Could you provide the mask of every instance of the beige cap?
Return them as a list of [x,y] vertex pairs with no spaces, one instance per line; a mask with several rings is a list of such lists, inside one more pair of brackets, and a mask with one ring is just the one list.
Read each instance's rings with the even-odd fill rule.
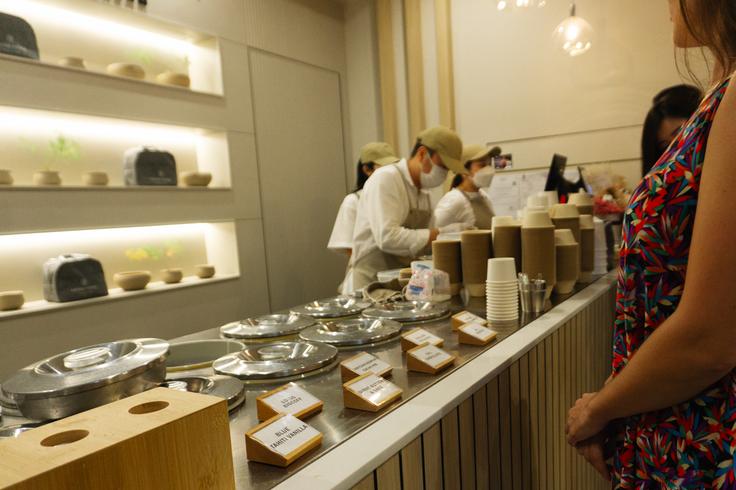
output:
[[439,154],[445,166],[450,170],[457,174],[468,174],[461,160],[462,156],[462,142],[459,136],[453,131],[445,127],[438,126],[424,130],[420,133],[417,139],[419,143]]
[[497,146],[491,148],[478,145],[471,145],[463,147],[462,160],[463,166],[469,162],[483,159],[487,157],[495,157],[501,155],[501,148]]
[[395,151],[388,143],[382,142],[373,142],[367,144],[361,148],[360,157],[360,161],[363,163],[370,163],[372,162],[379,165],[385,165],[393,163],[401,159],[395,156]]

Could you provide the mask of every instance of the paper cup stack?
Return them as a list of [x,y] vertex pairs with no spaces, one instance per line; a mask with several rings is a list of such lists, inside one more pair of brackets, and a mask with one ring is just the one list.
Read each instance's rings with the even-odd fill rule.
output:
[[605,226],[604,221],[598,218],[594,218],[594,240],[595,244],[594,259],[594,274],[606,274],[608,270],[607,265],[607,255],[608,251],[605,233]]
[[488,260],[486,288],[487,318],[490,322],[500,322],[513,321],[519,318],[518,291],[517,272],[514,258],[505,257],[503,258],[495,258]]
[[522,271],[528,275],[530,279],[535,279],[539,276],[546,281],[546,299],[549,299],[556,281],[556,271],[555,228],[548,213],[544,211],[528,211],[524,217],[522,224]]
[[592,196],[587,193],[583,190],[580,190],[580,192],[569,195],[569,203],[575,205],[581,215],[593,215],[594,203]]
[[578,281],[584,283],[590,282],[595,268],[595,238],[594,221],[592,215],[580,215],[580,237],[581,260],[580,273]]
[[547,199],[547,207],[550,208],[559,203],[559,195],[557,191],[544,191],[539,193],[538,194],[538,195],[542,195],[546,197]]
[[459,293],[462,285],[461,240],[449,240],[445,241],[435,240],[432,245],[434,269],[444,271],[449,275],[450,285],[450,294],[454,296]]
[[580,241],[580,214],[576,206],[572,204],[557,204],[552,208],[550,213],[556,229],[567,229],[571,230],[575,240],[578,244]]
[[462,232],[461,236],[462,275],[465,288],[471,297],[481,297],[485,296],[485,285],[487,270],[488,259],[492,257],[492,239],[490,230],[473,230]]
[[498,216],[492,218],[493,246],[493,254],[495,258],[504,257],[513,257],[517,266],[521,268],[521,223],[508,216]]
[[559,295],[563,295],[570,294],[573,290],[579,276],[580,252],[579,244],[575,240],[571,230],[567,229],[555,230],[556,266],[556,277],[555,292]]

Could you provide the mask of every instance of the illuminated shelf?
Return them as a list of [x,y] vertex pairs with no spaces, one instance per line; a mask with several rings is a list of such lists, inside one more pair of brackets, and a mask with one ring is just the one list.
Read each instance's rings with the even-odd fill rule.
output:
[[194,186],[190,187],[180,186],[95,186],[71,185],[49,186],[23,185],[14,185],[8,186],[0,185],[0,192],[6,191],[41,192],[39,193],[68,191],[79,192],[91,192],[93,191],[104,192],[108,191],[115,192],[123,191],[128,192],[211,192],[230,191],[231,187],[216,187],[210,186],[204,187]]
[[155,294],[173,292],[188,288],[203,287],[239,279],[239,275],[218,275],[209,279],[200,279],[195,276],[185,277],[179,284],[166,284],[162,282],[150,282],[145,290],[125,292],[118,288],[109,289],[109,296],[93,298],[77,301],[61,303],[55,303],[42,300],[28,302],[19,310],[0,312],[0,321],[18,318],[24,316],[85,307],[129,299],[133,299]]

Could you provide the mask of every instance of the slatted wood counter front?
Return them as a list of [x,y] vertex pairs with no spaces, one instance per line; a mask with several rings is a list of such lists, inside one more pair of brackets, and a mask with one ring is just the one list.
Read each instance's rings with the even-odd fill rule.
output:
[[[610,274],[457,371],[458,377],[448,377],[418,396],[395,411],[408,410],[402,418],[392,413],[355,436],[286,482],[285,489],[318,482],[336,488],[353,488],[357,490],[429,489],[574,490],[602,490],[609,487],[564,440],[564,426],[567,410],[581,393],[598,390],[610,373],[610,356],[615,297],[615,276]],[[480,378],[464,396],[453,395],[463,381],[471,382],[476,376]],[[412,402],[418,431],[397,435],[412,419]],[[351,461],[356,469],[351,477],[340,481],[340,474]],[[387,444],[381,459],[376,456],[382,432]],[[434,413],[434,419],[423,420],[425,413]],[[481,373],[484,362],[489,366],[488,373]],[[362,455],[377,462],[368,465]]]

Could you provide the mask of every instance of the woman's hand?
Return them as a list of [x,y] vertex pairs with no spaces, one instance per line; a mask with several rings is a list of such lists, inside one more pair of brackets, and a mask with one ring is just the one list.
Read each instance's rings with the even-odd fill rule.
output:
[[605,453],[604,449],[605,437],[602,433],[600,433],[592,438],[579,443],[576,447],[579,454],[584,457],[589,464],[607,481],[611,480],[610,473],[605,461]]
[[586,393],[581,397],[569,411],[566,426],[566,434],[568,443],[573,446],[577,446],[577,444],[599,434],[605,427],[609,421],[598,418],[591,408],[591,404],[597,393]]

